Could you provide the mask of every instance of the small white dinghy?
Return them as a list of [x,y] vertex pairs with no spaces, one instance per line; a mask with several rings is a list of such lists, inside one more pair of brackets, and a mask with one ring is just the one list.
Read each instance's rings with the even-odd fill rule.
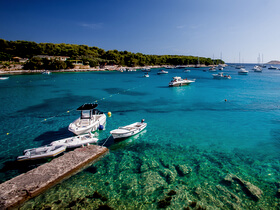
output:
[[117,129],[110,131],[114,139],[125,138],[132,136],[142,131],[147,125],[147,123],[144,123],[144,119],[142,119],[141,122],[137,122],[126,126],[120,127]]
[[0,80],[5,80],[9,79],[9,77],[0,77]]
[[19,161],[31,160],[47,158],[52,157],[54,157],[63,152],[66,150],[66,146],[62,145],[58,146],[53,146],[47,145],[41,147],[24,150],[24,155],[22,156],[18,156],[17,159]]
[[93,136],[90,132],[89,134],[86,134],[72,137],[66,138],[59,140],[51,142],[50,145],[55,146],[66,146],[68,148],[74,148],[93,143],[97,143],[98,139],[94,137]]

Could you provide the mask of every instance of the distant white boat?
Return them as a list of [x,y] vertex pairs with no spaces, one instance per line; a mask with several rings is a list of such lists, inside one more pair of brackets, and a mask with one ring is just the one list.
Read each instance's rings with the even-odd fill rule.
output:
[[146,128],[147,124],[148,123],[144,123],[144,119],[142,119],[141,122],[137,122],[126,126],[120,127],[117,129],[110,131],[114,139],[126,138],[134,135],[140,132],[144,129]]
[[222,71],[223,70],[223,66],[221,65],[220,65],[217,67],[219,68],[217,69]]
[[270,65],[272,66],[268,67],[268,69],[273,70],[278,70],[278,68],[274,66]]
[[189,85],[191,83],[195,82],[195,80],[189,80],[186,78],[187,79],[183,79],[180,77],[176,76],[175,78],[174,76],[171,82],[169,82],[169,86],[171,87],[178,86]]
[[168,71],[160,70],[157,72],[158,75],[163,74],[168,74]]
[[225,75],[221,72],[217,73],[219,74],[214,74],[212,75],[214,79],[231,79],[231,76],[229,75]]
[[149,77],[148,71],[147,73],[145,73],[143,77]]
[[0,77],[0,80],[5,80],[9,79],[9,77]]
[[239,65],[234,68],[236,69],[241,69],[245,67],[241,65],[240,65]]
[[248,71],[246,69],[242,68],[238,71],[238,74],[243,75],[247,75],[248,73]]
[[47,145],[41,147],[24,150],[24,155],[22,156],[18,156],[17,159],[19,161],[31,160],[47,158],[52,157],[54,157],[63,152],[66,150],[66,146],[61,145],[59,146],[53,146]]
[[253,67],[254,72],[262,72],[262,67],[258,65],[257,65]]
[[185,69],[184,72],[188,73],[191,72],[189,69]]
[[52,146],[66,146],[66,148],[74,148],[94,143],[97,143],[98,139],[94,137],[93,136],[90,132],[89,134],[86,134],[72,137],[66,138],[60,140],[54,141],[49,144]]
[[93,104],[85,104],[81,106],[76,110],[81,111],[81,116],[70,124],[68,128],[68,130],[72,132],[77,135],[78,135],[95,131],[98,129],[103,129],[106,122],[106,115],[102,112],[98,111],[100,110],[94,109],[99,105],[95,103]]
[[217,67],[213,66],[209,68],[209,72],[216,72],[216,68]]

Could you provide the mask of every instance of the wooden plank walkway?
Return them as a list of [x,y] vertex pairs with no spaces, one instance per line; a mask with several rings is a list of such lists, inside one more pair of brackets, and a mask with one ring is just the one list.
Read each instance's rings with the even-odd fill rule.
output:
[[4,209],[13,208],[34,197],[58,183],[74,174],[78,172],[90,164],[96,161],[104,155],[110,151],[105,147],[94,145],[89,145],[89,146],[81,148],[76,149],[52,160],[51,162],[45,164],[5,182],[0,185],[0,209]]

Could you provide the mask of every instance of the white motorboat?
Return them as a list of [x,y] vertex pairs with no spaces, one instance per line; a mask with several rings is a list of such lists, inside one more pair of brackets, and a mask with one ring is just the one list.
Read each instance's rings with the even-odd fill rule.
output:
[[102,130],[103,129],[106,122],[106,115],[102,112],[98,111],[100,110],[94,109],[99,105],[95,103],[93,104],[85,104],[81,106],[76,110],[81,111],[81,116],[70,124],[68,128],[68,130],[72,132],[77,135],[83,134],[95,131],[98,129]]
[[216,68],[217,67],[213,66],[209,68],[209,72],[216,72]]
[[22,156],[18,156],[17,159],[19,161],[31,160],[47,158],[52,157],[54,157],[63,152],[66,150],[66,146],[62,145],[56,146],[47,145],[41,147],[24,150],[24,155]]
[[278,68],[274,66],[270,65],[272,66],[268,67],[268,69],[273,70],[278,70]]
[[147,125],[147,123],[144,123],[144,119],[142,119],[141,122],[137,122],[126,126],[120,127],[117,129],[110,131],[110,135],[111,133],[114,139],[126,138],[134,135],[142,131]]
[[98,139],[94,137],[93,136],[90,132],[89,134],[85,134],[83,135],[77,136],[66,138],[60,140],[54,141],[49,144],[52,146],[66,146],[68,148],[74,148],[94,143],[97,143]]
[[191,80],[187,79],[188,78],[183,79],[180,77],[176,76],[175,78],[174,76],[171,82],[169,82],[169,85],[170,87],[177,86],[189,85],[191,83],[195,82],[195,80]]
[[189,69],[185,69],[184,72],[188,73],[191,72]]
[[9,79],[9,77],[0,77],[0,80],[5,80]]
[[246,69],[242,68],[238,71],[238,74],[243,75],[247,75],[248,73],[248,71]]
[[212,74],[213,78],[216,79],[231,79],[231,76],[229,75],[225,75],[221,72],[217,73],[219,74]]
[[258,65],[257,65],[253,67],[254,72],[262,72],[262,67]]
[[217,67],[219,68],[217,69],[222,71],[223,70],[223,66],[221,65],[220,65]]
[[144,77],[149,77],[149,76],[148,72],[144,74]]
[[157,72],[158,75],[163,74],[168,74],[168,71],[160,70]]

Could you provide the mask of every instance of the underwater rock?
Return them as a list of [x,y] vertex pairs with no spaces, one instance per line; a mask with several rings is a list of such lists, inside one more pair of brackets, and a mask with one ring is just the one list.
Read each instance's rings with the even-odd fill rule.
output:
[[276,195],[279,199],[280,196],[280,189],[278,189]]
[[53,203],[55,204],[59,204],[63,202],[60,200],[58,200]]
[[231,174],[227,174],[225,178],[224,179],[224,180],[232,183],[232,182],[237,181],[245,188],[246,193],[247,193],[255,199],[257,200],[260,199],[263,193],[263,191],[261,189],[247,181],[245,181],[235,175]]
[[199,195],[203,192],[201,188],[202,187],[198,187],[195,189],[195,193],[198,195]]
[[196,201],[193,201],[188,205],[193,208],[196,207],[197,203]]
[[96,191],[91,195],[85,197],[88,198],[92,198],[90,199],[94,198],[99,199],[102,201],[107,201],[107,198],[103,196],[99,193]]
[[172,190],[166,195],[171,196],[176,195],[176,191]]
[[159,166],[159,164],[156,160],[150,159],[147,160],[146,158],[144,161],[143,159],[143,162],[140,168],[141,172],[144,172],[151,169],[158,168]]
[[53,208],[50,206],[44,206],[44,210],[51,210]]
[[109,207],[111,206],[105,205],[100,205],[97,210],[113,210],[113,208]]
[[169,196],[163,199],[158,202],[158,207],[160,208],[164,208],[168,207],[171,203],[172,197]]
[[158,172],[152,171],[148,171],[141,174],[141,183],[144,187],[143,189],[143,193],[147,195],[151,194],[156,190],[159,188],[166,187],[167,187],[167,184],[165,180],[162,176],[160,176]]
[[191,166],[190,168],[188,165],[177,165],[176,167],[176,171],[177,170],[179,175],[183,176],[188,174],[192,172]]
[[224,181],[232,183],[233,181],[233,177],[236,175],[231,174],[227,174],[224,179]]
[[136,166],[135,161],[133,157],[134,157],[133,154],[134,153],[128,152],[122,157],[122,158],[119,164],[119,168],[121,171],[130,170],[136,170],[137,164]]
[[177,174],[168,169],[162,169],[164,170],[160,170],[161,175],[165,178],[168,183],[173,183],[176,179]]
[[239,197],[233,193],[228,190],[224,187],[220,185],[216,185],[217,190],[218,189],[226,195],[226,199],[224,199],[228,201],[234,199],[234,202],[237,203],[241,203],[241,201]]

